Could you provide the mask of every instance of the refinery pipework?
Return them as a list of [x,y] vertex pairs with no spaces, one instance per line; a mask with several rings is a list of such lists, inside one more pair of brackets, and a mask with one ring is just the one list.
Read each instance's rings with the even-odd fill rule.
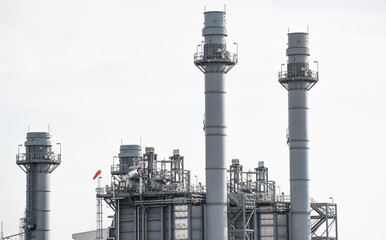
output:
[[237,55],[229,53],[226,48],[225,38],[227,35],[225,24],[225,12],[219,11],[209,11],[204,13],[205,18],[204,27],[202,31],[204,38],[203,52],[195,53],[195,64],[205,75],[205,119],[204,123],[205,137],[206,161],[206,224],[206,233],[207,239],[211,239],[222,240],[227,239],[227,197],[226,174],[225,151],[226,124],[225,121],[225,75],[237,62]]
[[309,177],[309,162],[308,157],[309,147],[307,119],[308,109],[307,99],[308,91],[318,82],[318,72],[310,71],[308,59],[309,54],[308,41],[308,33],[300,32],[288,33],[288,47],[285,54],[288,56],[287,67],[287,71],[283,71],[279,73],[279,81],[288,91],[288,142],[290,154],[290,185],[291,207],[291,229],[290,227],[291,240],[311,240],[310,212]]
[[49,222],[50,212],[49,202],[50,194],[50,174],[58,167],[61,162],[61,154],[55,155],[51,148],[52,147],[50,134],[46,132],[29,132],[27,135],[27,140],[25,143],[25,153],[18,153],[16,157],[16,163],[26,174],[27,183],[26,186],[26,203],[25,216],[23,219],[23,228],[25,236],[24,240],[29,240],[33,239],[40,240],[50,240],[50,234]]

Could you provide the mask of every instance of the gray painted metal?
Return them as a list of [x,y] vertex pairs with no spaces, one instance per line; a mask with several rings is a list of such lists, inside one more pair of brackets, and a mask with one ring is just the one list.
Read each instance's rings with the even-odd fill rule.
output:
[[[306,240],[302,236],[310,232],[310,224],[304,223],[304,219],[310,220],[308,196],[304,200],[304,194],[308,195],[307,144],[307,92],[318,80],[318,73],[309,70],[307,59],[309,53],[306,33],[289,33],[289,47],[286,52],[289,58],[287,70],[279,73],[279,81],[289,92],[289,135],[291,174],[292,211],[290,213],[290,204],[285,195],[276,196],[276,183],[268,179],[268,170],[261,161],[255,171],[244,172],[239,160],[233,159],[229,170],[230,178],[228,189],[225,180],[225,145],[226,127],[224,114],[225,104],[225,75],[237,62],[237,55],[229,53],[226,49],[225,39],[226,35],[224,12],[205,12],[204,43],[200,52],[194,55],[194,63],[205,75],[205,120],[204,125],[206,144],[206,186],[192,187],[190,183],[190,171],[184,169],[184,157],[179,155],[179,150],[174,150],[170,159],[158,160],[153,148],[146,148],[146,153],[141,157],[139,146],[133,147],[121,147],[120,163],[112,168],[112,185],[105,188],[104,192],[99,194],[115,210],[115,218],[110,230],[110,239],[124,239],[149,240],[153,239],[232,240],[240,239],[269,240]],[[320,215],[319,208],[314,208],[318,214],[315,228],[328,225],[326,221],[330,209],[326,210],[326,215]],[[125,157],[133,157],[130,161],[123,161]]]
[[207,191],[206,198],[206,224],[205,228],[207,239],[216,240],[227,240],[227,193],[226,179],[225,148],[226,127],[225,120],[225,73],[229,71],[237,62],[237,56],[231,55],[226,49],[225,37],[227,36],[225,25],[225,12],[217,11],[204,12],[205,20],[203,34],[205,40],[204,49],[204,53],[195,53],[195,63],[205,74],[205,118],[206,162],[206,187]]
[[[96,234],[97,234],[95,230],[94,231],[90,231],[86,232],[76,233],[72,234],[72,239],[75,240],[95,240],[95,238]],[[103,229],[103,240],[107,240],[108,233],[108,229],[106,228],[107,229]]]
[[337,216],[337,205],[333,203],[319,203],[312,199],[311,200],[311,209],[312,207],[311,216],[311,228],[312,240],[326,239],[327,240],[338,240]]
[[[119,232],[120,239],[153,240],[168,239],[203,240],[202,235],[203,231],[202,226],[202,205],[198,206],[194,206],[190,204],[158,204],[143,206],[132,206],[130,202],[121,200],[119,202],[120,216],[118,225],[120,226]],[[114,231],[111,227],[109,231]]]
[[291,236],[290,240],[311,240],[310,212],[309,179],[308,166],[308,154],[309,148],[307,115],[308,111],[307,97],[308,91],[318,80],[318,73],[314,74],[308,67],[308,58],[309,54],[308,43],[308,33],[288,33],[288,48],[286,52],[288,57],[287,73],[280,72],[279,77],[279,81],[288,91],[288,141],[290,153],[290,184],[291,206]]
[[119,160],[121,165],[124,164],[131,166],[133,165],[133,161],[134,159],[138,159],[142,154],[141,153],[141,147],[138,145],[121,145],[120,148],[120,153],[118,154]]
[[25,239],[28,240],[33,239],[46,240],[50,240],[50,229],[49,224],[50,210],[49,206],[50,190],[50,175],[61,162],[61,156],[53,153],[51,149],[52,145],[49,133],[43,132],[31,132],[27,134],[27,140],[25,143],[26,153],[17,153],[16,162],[26,173],[27,177],[27,189],[25,218],[23,220],[23,228],[25,232]]
[[[172,181],[174,173],[184,171],[182,162],[183,156],[179,155],[179,151],[175,150],[169,160],[155,160],[154,169],[158,169],[154,174],[154,181],[158,181],[162,176],[166,176],[166,182],[161,181],[159,185],[151,185],[141,188],[135,176],[132,184],[126,184],[125,175],[116,175],[112,171],[112,187],[106,187],[96,196],[103,197],[106,202],[115,212],[115,216],[109,232],[109,238],[117,240],[122,239],[150,240],[161,239],[176,240],[174,239],[197,240],[209,239],[208,234],[209,217],[205,200],[205,188],[191,188],[188,180],[180,181]],[[268,179],[268,171],[263,162],[259,162],[258,167],[253,171],[242,171],[243,167],[238,160],[234,159],[228,170],[230,174],[230,179],[227,191],[227,227],[228,231],[227,240],[289,240],[289,222],[290,205],[287,196],[276,196],[275,182]],[[310,218],[315,220],[311,227],[318,236],[323,236],[323,227],[336,222],[336,216],[330,215],[334,212],[332,204],[324,204],[313,203],[314,215]],[[149,158],[149,154],[156,156],[153,148],[147,148],[147,153],[139,159],[134,159],[134,163],[143,166],[143,159]],[[191,172],[187,171],[180,179],[188,179]],[[238,187],[232,187],[232,183],[237,183]],[[329,209],[324,210],[323,206],[328,206]],[[327,235],[332,239],[331,232]]]
[[[109,237],[116,240],[123,239],[150,240],[171,239],[203,240],[202,235],[203,231],[203,217],[202,210],[205,199],[201,189],[200,192],[191,192],[190,181],[190,171],[184,170],[184,157],[180,155],[179,149],[175,149],[172,156],[168,159],[158,160],[154,147],[146,147],[144,156],[139,156],[140,150],[138,145],[121,145],[119,157],[120,163],[111,167],[111,186],[106,186],[103,191],[98,193],[96,197],[102,197],[106,202],[115,212],[113,225],[110,228]],[[131,164],[126,161],[130,157]]]

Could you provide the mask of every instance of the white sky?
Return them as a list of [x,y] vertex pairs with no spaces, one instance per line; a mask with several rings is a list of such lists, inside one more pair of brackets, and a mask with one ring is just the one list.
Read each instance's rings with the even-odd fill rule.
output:
[[[102,169],[105,184],[109,183],[109,168],[122,140],[124,144],[137,144],[142,137],[142,146],[154,146],[160,158],[168,158],[177,147],[185,157],[186,167],[204,181],[204,134],[202,127],[204,108],[204,76],[193,64],[193,54],[201,40],[204,5],[209,10],[223,10],[224,1],[181,1],[173,0],[136,2],[112,0],[108,1],[94,0],[38,1],[0,0],[0,220],[4,221],[4,235],[16,234],[25,206],[25,173],[14,163],[18,144],[24,143],[28,126],[33,131],[47,131],[50,124],[53,143],[62,142],[62,165],[52,174],[51,191],[51,240],[69,240],[72,233],[96,229],[95,186],[92,177],[96,170]],[[311,61],[318,60],[320,65],[320,81],[309,93],[309,104],[311,196],[320,201],[328,201],[331,196],[338,205],[340,239],[378,239],[383,233],[386,211],[379,203],[386,198],[384,172],[386,128],[386,79],[384,71],[386,64],[386,0],[304,1],[279,1],[275,0],[255,1],[227,1],[228,49],[235,52],[233,42],[239,43],[239,63],[227,76],[227,163],[233,158],[239,158],[245,169],[253,169],[261,159],[269,169],[269,175],[285,193],[289,192],[289,164],[285,133],[287,125],[287,91],[276,81],[280,65],[286,61],[287,31],[305,31],[309,25]]]

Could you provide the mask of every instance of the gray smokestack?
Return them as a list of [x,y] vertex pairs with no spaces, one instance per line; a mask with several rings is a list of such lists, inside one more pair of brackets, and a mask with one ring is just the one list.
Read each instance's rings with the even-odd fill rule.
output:
[[25,215],[23,228],[25,232],[25,239],[29,240],[33,239],[46,240],[50,239],[49,217],[50,213],[49,203],[50,193],[50,175],[60,163],[61,159],[60,154],[55,156],[51,149],[52,144],[49,133],[43,132],[31,132],[27,134],[27,140],[25,143],[26,153],[18,153],[16,162],[27,174],[26,205]]
[[289,122],[288,129],[288,141],[290,153],[290,184],[291,206],[291,240],[311,240],[310,219],[309,175],[308,170],[308,155],[309,147],[307,119],[308,110],[307,97],[308,91],[315,85],[318,80],[318,73],[310,71],[308,59],[309,54],[308,43],[308,33],[288,33],[288,48],[286,53],[288,57],[287,72],[279,72],[279,81],[288,91],[288,118]]
[[229,53],[226,49],[225,37],[227,36],[225,25],[225,12],[219,11],[210,11],[204,13],[205,17],[205,25],[203,31],[203,35],[205,39],[205,44],[201,47],[202,51],[195,54],[195,64],[205,75],[205,120],[206,162],[206,217],[207,226],[205,226],[207,239],[214,240],[223,240],[227,239],[227,192],[226,179],[225,146],[226,128],[225,119],[225,75],[237,62],[237,56]]

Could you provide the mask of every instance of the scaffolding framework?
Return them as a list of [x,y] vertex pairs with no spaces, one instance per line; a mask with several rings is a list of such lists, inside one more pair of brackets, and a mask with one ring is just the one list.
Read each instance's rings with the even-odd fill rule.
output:
[[337,214],[337,204],[333,203],[319,203],[312,199],[311,200],[311,228],[312,240],[338,240],[338,235]]

